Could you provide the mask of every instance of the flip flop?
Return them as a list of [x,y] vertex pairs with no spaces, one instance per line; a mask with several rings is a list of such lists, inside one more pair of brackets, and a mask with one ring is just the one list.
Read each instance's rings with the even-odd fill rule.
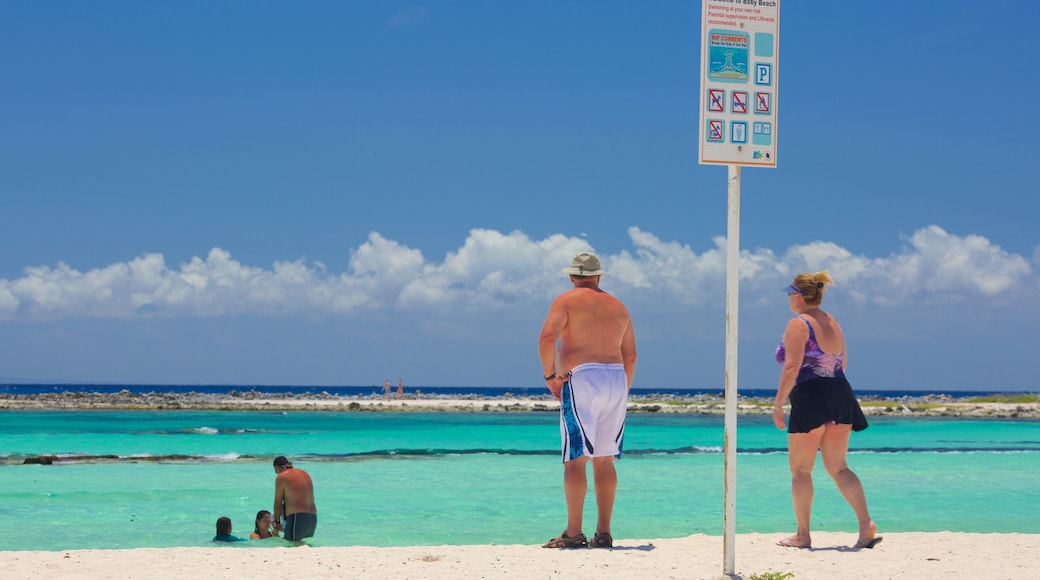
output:
[[872,549],[879,543],[884,539],[880,536],[876,536],[876,537],[868,541],[868,540],[859,539],[854,546],[854,549]]
[[613,544],[612,535],[608,532],[597,532],[594,536],[593,540],[589,544],[589,548],[612,548]]
[[588,543],[586,536],[581,532],[575,536],[567,536],[565,530],[561,535],[548,541],[541,547],[545,548],[570,549],[575,548],[588,548]]
[[784,547],[794,548],[801,549],[810,549],[812,545],[797,545],[792,543],[790,537],[776,541],[776,545]]

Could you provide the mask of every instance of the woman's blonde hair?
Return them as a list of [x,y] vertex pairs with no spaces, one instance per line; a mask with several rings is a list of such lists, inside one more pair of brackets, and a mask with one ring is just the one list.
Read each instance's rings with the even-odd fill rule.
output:
[[806,304],[812,306],[818,306],[822,301],[825,289],[825,285],[833,285],[834,281],[826,270],[814,273],[801,273],[795,277],[792,285],[798,289]]

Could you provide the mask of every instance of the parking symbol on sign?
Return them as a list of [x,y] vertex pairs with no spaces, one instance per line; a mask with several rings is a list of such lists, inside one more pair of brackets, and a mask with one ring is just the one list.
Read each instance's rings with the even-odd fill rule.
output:
[[755,85],[766,86],[771,85],[771,64],[767,63],[756,63],[755,68]]

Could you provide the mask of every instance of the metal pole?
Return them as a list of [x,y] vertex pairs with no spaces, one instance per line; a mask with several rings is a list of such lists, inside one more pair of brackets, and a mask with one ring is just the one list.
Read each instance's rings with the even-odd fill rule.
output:
[[728,165],[728,221],[726,263],[727,282],[726,303],[726,341],[725,408],[725,440],[724,444],[725,466],[724,501],[724,574],[731,575],[735,574],[736,478],[737,394],[739,261],[740,165]]

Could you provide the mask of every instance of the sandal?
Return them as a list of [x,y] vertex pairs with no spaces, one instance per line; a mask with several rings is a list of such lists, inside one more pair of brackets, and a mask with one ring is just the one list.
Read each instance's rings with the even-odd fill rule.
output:
[[881,536],[877,536],[869,540],[859,539],[854,546],[853,549],[872,549],[879,543],[884,539]]
[[567,536],[565,530],[561,535],[549,541],[542,545],[543,548],[557,548],[562,549],[583,548],[588,547],[588,542],[586,537],[582,532],[574,536]]
[[612,535],[608,532],[597,532],[589,546],[591,548],[612,548],[613,544]]
[[853,548],[857,550],[862,549],[873,549],[875,545],[881,542],[883,538],[881,536],[877,536],[877,525],[871,520],[868,527],[871,537],[868,539],[863,538],[862,531],[859,537]]

